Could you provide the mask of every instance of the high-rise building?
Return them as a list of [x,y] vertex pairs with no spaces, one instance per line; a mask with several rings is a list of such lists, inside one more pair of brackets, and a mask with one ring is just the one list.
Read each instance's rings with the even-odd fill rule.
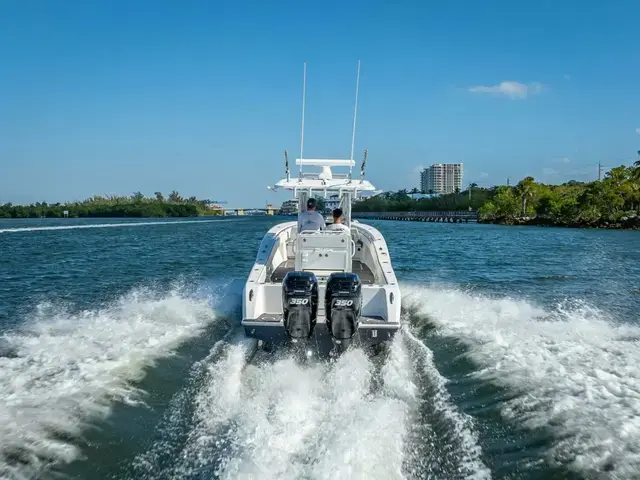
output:
[[446,194],[462,190],[463,163],[458,164],[434,164],[430,167],[424,169],[421,173],[421,189],[423,193]]

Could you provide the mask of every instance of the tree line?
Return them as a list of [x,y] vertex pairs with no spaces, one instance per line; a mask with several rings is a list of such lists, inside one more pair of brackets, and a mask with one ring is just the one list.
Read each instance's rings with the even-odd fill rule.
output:
[[415,211],[438,211],[477,210],[489,200],[495,196],[496,187],[488,188],[480,187],[473,182],[468,189],[460,192],[435,196],[414,199],[408,195],[419,193],[417,189],[409,191],[405,189],[394,192],[385,192],[379,195],[355,202],[352,208],[353,212],[392,212]]
[[408,196],[407,190],[385,193],[371,198],[356,202],[353,207],[354,212],[424,211],[477,210],[481,221],[506,224],[527,223],[566,225],[598,225],[623,221],[631,217],[637,219],[640,208],[640,161],[636,161],[632,166],[628,167],[623,165],[612,169],[605,174],[602,180],[587,182],[570,181],[561,185],[550,185],[537,182],[533,177],[526,177],[515,186],[496,186],[489,188],[483,188],[473,184],[465,191],[415,200]]
[[140,192],[135,192],[130,196],[122,196],[110,195],[102,196],[96,195],[85,200],[63,203],[56,203],[38,202],[28,205],[15,205],[8,203],[0,206],[0,218],[62,218],[66,210],[69,217],[192,217],[202,215],[218,215],[221,211],[210,209],[210,200],[200,200],[195,197],[184,198],[175,190],[165,197],[162,192],[155,192],[153,197],[146,197]]
[[603,224],[625,222],[630,217],[636,218],[640,209],[640,160],[630,167],[622,166],[616,167],[607,172],[602,180],[590,182],[569,182],[562,185],[549,185],[538,183],[531,177],[527,177],[511,188],[499,186],[494,197],[479,208],[480,218],[489,221],[508,224],[520,223],[523,218],[529,223],[586,226],[598,226]]

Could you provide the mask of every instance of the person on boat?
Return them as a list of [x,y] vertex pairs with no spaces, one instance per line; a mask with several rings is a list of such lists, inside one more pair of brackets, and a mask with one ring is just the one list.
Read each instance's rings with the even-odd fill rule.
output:
[[298,219],[298,232],[307,231],[313,231],[324,230],[326,227],[324,219],[321,214],[316,211],[316,202],[315,198],[309,198],[307,201],[307,210],[303,212],[300,212]]
[[341,208],[337,208],[332,211],[333,219],[333,224],[327,225],[327,230],[336,230],[349,231],[349,227],[344,224],[344,219],[343,212]]

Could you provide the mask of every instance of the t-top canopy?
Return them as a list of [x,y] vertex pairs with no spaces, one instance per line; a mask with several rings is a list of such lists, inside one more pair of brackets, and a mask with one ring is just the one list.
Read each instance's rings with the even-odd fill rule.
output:
[[353,167],[355,162],[352,160],[330,159],[297,159],[296,164],[300,166],[312,166],[321,167],[321,171],[310,172],[306,172],[301,168],[299,176],[295,179],[289,175],[275,184],[274,189],[281,188],[292,190],[307,190],[316,191],[349,192],[356,193],[359,191],[375,191],[375,187],[368,181],[361,178],[350,178],[350,174],[334,174],[330,167]]
[[319,166],[323,167],[325,166],[330,167],[334,166],[336,167],[340,166],[351,167],[355,166],[355,160],[329,159],[302,159],[298,158],[296,161],[296,165],[301,166]]

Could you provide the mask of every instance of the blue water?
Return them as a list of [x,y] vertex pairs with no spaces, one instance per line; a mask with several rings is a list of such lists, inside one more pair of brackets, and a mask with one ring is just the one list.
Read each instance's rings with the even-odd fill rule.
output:
[[9,478],[337,478],[634,478],[640,470],[640,308],[639,232],[371,221],[386,237],[402,287],[405,327],[384,359],[371,359],[358,351],[349,352],[335,364],[300,365],[285,356],[246,366],[243,339],[238,327],[242,285],[263,235],[279,218],[238,217],[188,220],[0,220],[0,477]]

